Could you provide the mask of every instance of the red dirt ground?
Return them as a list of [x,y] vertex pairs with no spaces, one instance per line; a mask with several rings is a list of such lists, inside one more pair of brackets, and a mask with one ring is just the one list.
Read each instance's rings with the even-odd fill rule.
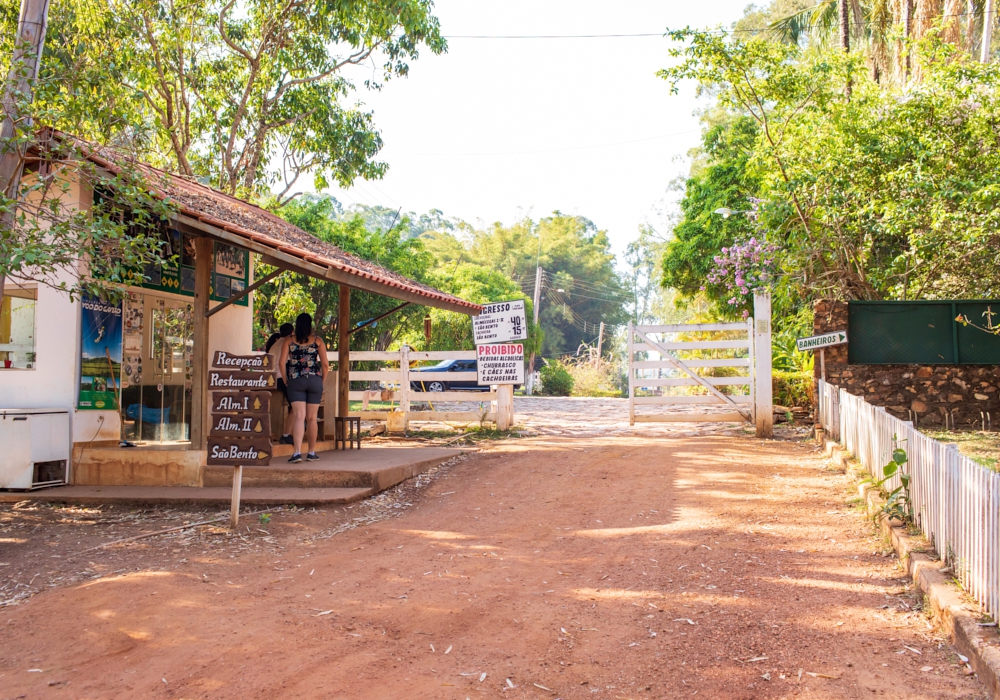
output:
[[[163,537],[87,554],[75,566],[128,572],[55,587],[0,611],[0,698],[605,698],[871,698],[985,698],[983,688],[931,626],[894,558],[885,554],[868,521],[850,505],[850,484],[807,443],[717,435],[694,437],[540,437],[499,443],[383,498],[380,517],[369,517],[373,506],[276,516],[267,529],[269,547],[250,547],[246,538],[209,546],[202,535],[184,534],[185,549]],[[40,570],[39,541],[53,545],[55,524],[39,523],[31,537],[7,538],[0,561],[23,569],[25,551]],[[17,525],[8,508],[0,524]]]

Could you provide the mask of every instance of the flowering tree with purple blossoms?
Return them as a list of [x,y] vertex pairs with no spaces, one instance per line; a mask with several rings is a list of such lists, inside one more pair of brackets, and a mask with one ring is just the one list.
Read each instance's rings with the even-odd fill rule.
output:
[[745,241],[736,241],[731,247],[723,247],[720,255],[714,256],[714,267],[707,276],[707,283],[724,287],[730,296],[727,303],[734,311],[738,311],[744,319],[749,317],[752,309],[754,291],[771,288],[777,277],[778,266],[777,261],[778,246],[768,242],[762,237],[754,236]]

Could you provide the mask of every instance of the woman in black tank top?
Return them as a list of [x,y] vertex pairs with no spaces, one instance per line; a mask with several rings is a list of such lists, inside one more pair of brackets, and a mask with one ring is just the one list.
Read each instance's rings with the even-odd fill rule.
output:
[[315,452],[317,437],[317,417],[322,398],[324,381],[329,369],[326,347],[322,339],[312,333],[312,317],[304,313],[296,317],[295,332],[282,343],[281,354],[277,364],[279,372],[287,387],[288,399],[292,407],[292,434],[294,453],[288,462],[295,463],[302,461],[301,448],[304,436],[308,442],[307,461],[315,461],[319,459]]

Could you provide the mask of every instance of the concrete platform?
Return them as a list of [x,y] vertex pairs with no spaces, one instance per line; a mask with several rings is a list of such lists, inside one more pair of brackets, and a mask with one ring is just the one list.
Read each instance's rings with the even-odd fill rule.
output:
[[[386,446],[319,453],[320,461],[290,464],[282,457],[274,458],[272,467],[244,467],[241,503],[257,505],[333,505],[357,501],[398,484],[467,451],[455,448],[405,446]],[[126,485],[75,485],[28,492],[0,492],[0,502],[17,502],[25,500],[59,503],[94,504],[116,502],[142,504],[221,504],[230,502],[234,467],[202,467],[202,486]]]

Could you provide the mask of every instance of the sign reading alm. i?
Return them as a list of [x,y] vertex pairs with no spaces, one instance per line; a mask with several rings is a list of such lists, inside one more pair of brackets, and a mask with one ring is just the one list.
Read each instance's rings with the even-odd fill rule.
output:
[[848,343],[846,331],[839,331],[831,333],[797,339],[796,343],[798,351],[811,351],[829,347]]

